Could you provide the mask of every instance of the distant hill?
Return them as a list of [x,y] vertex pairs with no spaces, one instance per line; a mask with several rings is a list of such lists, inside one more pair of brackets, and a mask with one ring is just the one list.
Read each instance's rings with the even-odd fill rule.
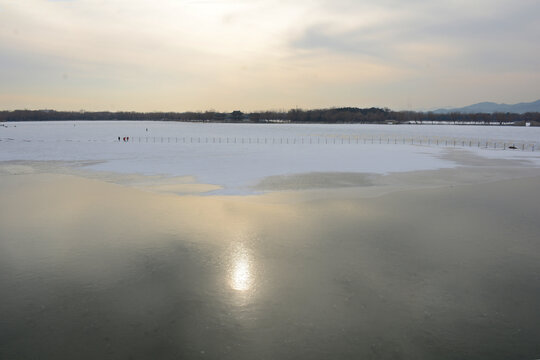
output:
[[439,109],[432,112],[442,114],[454,112],[467,113],[494,113],[498,112],[505,113],[516,113],[521,114],[529,112],[540,112],[540,100],[526,103],[520,103],[511,105],[507,104],[500,104],[492,102],[483,102],[459,108],[443,109]]

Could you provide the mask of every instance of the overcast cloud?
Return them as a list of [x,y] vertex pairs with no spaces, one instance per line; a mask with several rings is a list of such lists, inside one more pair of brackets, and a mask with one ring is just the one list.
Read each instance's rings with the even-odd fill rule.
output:
[[386,106],[396,109],[426,109],[447,106],[461,106],[480,101],[515,102],[540,99],[540,22],[536,19],[540,11],[540,2],[529,0],[454,1],[340,0],[326,1],[234,0],[0,0],[0,109],[30,108],[136,110],[233,110],[278,109],[298,106],[308,108],[334,106]]

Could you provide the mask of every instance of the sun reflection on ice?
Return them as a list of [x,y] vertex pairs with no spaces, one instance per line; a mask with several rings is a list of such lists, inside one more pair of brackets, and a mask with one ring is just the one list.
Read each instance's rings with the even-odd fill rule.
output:
[[250,255],[248,251],[242,243],[237,244],[232,253],[232,262],[230,270],[230,285],[232,289],[239,291],[247,291],[252,287],[254,280],[252,265],[252,261]]

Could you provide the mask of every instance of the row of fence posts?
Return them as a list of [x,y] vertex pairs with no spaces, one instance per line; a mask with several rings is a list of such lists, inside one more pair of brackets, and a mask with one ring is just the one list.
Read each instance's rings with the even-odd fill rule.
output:
[[[432,145],[449,147],[475,147],[487,149],[500,149],[504,150],[509,149],[535,152],[538,143],[490,141],[486,140],[482,141],[476,140],[450,139],[412,138],[392,138],[372,137],[368,138],[362,137],[331,137],[333,138],[318,136],[317,137],[285,138],[270,138],[216,137],[130,137],[125,141],[121,140],[116,142],[137,143],[182,143],[199,144],[203,143],[234,144],[323,144],[398,144],[425,145]],[[66,141],[67,142],[81,142],[81,140],[62,140],[58,139],[56,142]],[[41,142],[45,142],[45,140],[30,140],[26,139],[21,141],[26,142],[36,141]],[[0,140],[13,141],[16,139],[8,138]],[[89,141],[99,141],[94,139]]]
[[423,145],[432,145],[449,147],[475,147],[489,149],[514,149],[535,151],[535,143],[517,143],[507,142],[450,139],[412,138],[392,138],[372,137],[368,138],[352,137],[335,137],[331,138],[327,137],[291,138],[286,137],[258,138],[230,137],[140,137],[134,138],[130,137],[130,142],[147,143],[174,143],[207,144],[209,143],[218,144],[309,144],[313,145],[328,144],[400,144]]

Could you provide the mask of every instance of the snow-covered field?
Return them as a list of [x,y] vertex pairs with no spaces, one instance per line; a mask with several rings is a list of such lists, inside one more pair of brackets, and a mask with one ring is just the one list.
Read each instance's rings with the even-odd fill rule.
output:
[[[441,157],[456,148],[467,150],[485,158],[526,159],[530,161],[529,166],[540,167],[540,128],[525,127],[398,125],[342,125],[234,124],[161,122],[48,122],[6,123],[0,126],[0,161],[21,160],[44,161],[97,161],[86,168],[93,170],[132,174],[176,176],[194,176],[199,183],[215,184],[223,187],[222,193],[240,193],[267,176],[320,172],[386,173],[456,167],[456,163]],[[118,137],[130,137],[129,142],[118,141]],[[518,150],[507,149],[513,143]]]

